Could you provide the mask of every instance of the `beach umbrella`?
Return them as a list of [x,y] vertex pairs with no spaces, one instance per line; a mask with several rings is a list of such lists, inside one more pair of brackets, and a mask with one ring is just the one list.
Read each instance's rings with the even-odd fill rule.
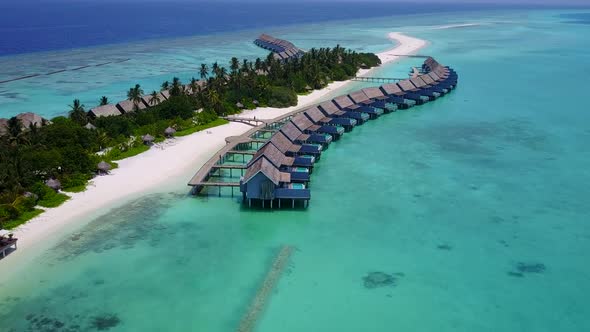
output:
[[155,139],[152,135],[148,134],[147,134],[143,136],[142,137],[142,141],[146,144],[151,144]]
[[104,161],[101,161],[97,166],[99,173],[103,173],[107,174],[112,167],[110,164]]
[[45,182],[45,185],[54,190],[57,191],[60,189],[61,189],[61,182],[56,179],[50,179]]

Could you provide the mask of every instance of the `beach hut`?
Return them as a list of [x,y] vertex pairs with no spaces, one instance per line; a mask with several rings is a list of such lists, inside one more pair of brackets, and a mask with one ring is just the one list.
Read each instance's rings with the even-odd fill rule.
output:
[[161,101],[168,100],[170,99],[170,94],[169,90],[165,90],[161,91],[162,98],[163,97],[165,98]]
[[0,118],[0,136],[5,135],[8,131],[8,119],[2,118]]
[[89,111],[88,115],[93,118],[103,117],[110,116],[118,116],[122,114],[122,112],[114,105],[109,104],[107,105],[99,106],[94,108]]
[[[122,114],[123,113],[131,113],[135,111],[136,109],[136,105],[133,101],[129,100],[125,100],[120,102],[116,104],[116,106]],[[137,108],[138,110],[142,110],[146,109],[146,105],[142,102],[141,101],[137,103]]]
[[166,100],[162,94],[161,93],[157,93],[157,98],[153,98],[151,94],[145,95],[141,97],[142,99],[143,104],[147,107],[149,107],[156,106],[160,104],[164,101]]
[[290,173],[292,182],[303,183],[309,183],[311,170],[312,167],[308,166],[303,167],[299,166],[294,166],[295,158],[289,157],[286,156],[282,153],[272,144],[265,144],[253,157],[248,164],[248,167],[257,162],[261,158],[265,158],[282,172]]
[[51,178],[53,179],[46,180],[45,185],[52,189],[56,191],[59,191],[61,188],[61,184],[59,180]]
[[110,164],[104,161],[101,161],[97,166],[97,170],[99,175],[103,175],[108,174],[112,167]]
[[165,136],[169,138],[173,137],[176,132],[176,129],[172,128],[173,127],[170,127],[166,128],[164,132]]
[[156,138],[149,134],[145,134],[147,135],[142,136],[142,140],[144,144],[149,145],[153,144],[153,142],[155,139]]
[[27,112],[25,113],[21,113],[15,116],[18,120],[19,119],[22,125],[25,129],[30,127],[32,125],[38,128],[42,126],[49,121],[46,120],[42,117],[41,116],[31,112]]
[[83,127],[89,130],[96,130],[96,126],[95,126],[91,123],[89,122]]

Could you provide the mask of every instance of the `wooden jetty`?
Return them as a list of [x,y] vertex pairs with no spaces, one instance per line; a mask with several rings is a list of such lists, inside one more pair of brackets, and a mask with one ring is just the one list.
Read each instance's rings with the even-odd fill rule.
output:
[[375,77],[370,77],[358,76],[351,79],[354,81],[364,82],[379,83],[395,83],[403,80],[405,79],[399,78],[395,78]]
[[252,332],[255,328],[260,316],[263,312],[273,291],[282,275],[294,250],[293,246],[283,245],[274,260],[267,273],[264,280],[255,295],[246,313],[240,322],[236,332]]
[[221,117],[224,119],[228,121],[241,123],[256,127],[257,126],[261,125],[266,123],[266,120],[264,120],[253,118],[249,118],[237,117],[230,116],[226,117]]

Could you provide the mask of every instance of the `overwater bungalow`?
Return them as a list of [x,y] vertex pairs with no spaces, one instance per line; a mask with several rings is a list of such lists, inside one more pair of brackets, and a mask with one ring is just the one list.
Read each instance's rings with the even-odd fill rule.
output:
[[[314,132],[332,135],[336,140],[340,138],[345,132],[345,128],[341,126],[331,124],[331,118],[327,117],[320,111],[318,107],[313,107],[306,110],[300,114],[308,119],[307,123],[302,117],[298,117],[297,121],[293,121],[298,128],[304,132]],[[308,126],[310,121],[312,125],[304,130],[302,130],[301,126]]]
[[340,126],[344,127],[345,131],[348,132],[352,130],[357,124],[357,120],[347,116],[347,112],[340,110],[332,101],[328,101],[319,105],[318,108],[329,120],[328,125]]
[[282,200],[290,200],[293,207],[296,201],[300,201],[307,205],[311,197],[309,189],[306,189],[305,184],[291,183],[291,173],[282,172],[269,161],[265,158],[260,158],[248,167],[244,176],[240,181],[240,190],[243,194],[244,202],[248,201],[248,206],[252,206],[252,201],[260,201],[263,208],[267,203],[272,209],[275,199],[280,209]]
[[388,101],[398,104],[398,107],[402,109],[406,109],[418,104],[419,105],[423,104],[423,100],[421,98],[417,97],[414,99],[407,97],[405,92],[403,92],[397,84],[393,83],[389,83],[381,86],[380,89],[388,98]]
[[[308,134],[303,133],[291,120],[281,127],[280,131],[292,142],[298,144],[303,144],[307,143],[316,144],[322,144],[323,148],[325,148],[332,142],[333,138],[330,134],[320,134],[316,133]],[[300,115],[304,117],[304,115]]]
[[117,102],[116,106],[122,114],[135,112],[136,108],[138,110],[143,110],[147,108],[147,106],[142,102],[138,102],[136,105],[133,101],[129,100],[125,100],[118,103]]
[[387,96],[377,87],[372,87],[368,88],[362,89],[363,92],[370,100],[371,105],[384,109],[386,113],[395,111],[399,108],[398,104],[393,102],[389,101]]
[[361,90],[350,93],[348,96],[358,108],[355,110],[365,113],[369,114],[371,119],[375,119],[381,115],[385,112],[385,108],[380,108],[372,105],[372,102],[370,98],[366,96]]
[[440,85],[428,75],[425,74],[418,77],[419,80],[423,81],[425,85],[429,86],[431,90],[441,93],[441,95],[444,95],[450,91],[450,89],[442,86],[438,86]]
[[318,144],[303,144],[301,145],[292,143],[283,133],[279,131],[274,134],[270,140],[270,142],[278,148],[281,152],[287,156],[296,156],[305,155],[312,156],[319,160],[322,150],[322,146]]
[[358,124],[362,124],[370,119],[370,115],[369,113],[357,111],[360,107],[353,102],[348,96],[344,95],[335,98],[331,101],[341,110],[345,111],[347,116],[356,120]]
[[[376,109],[377,115],[381,115],[383,113],[389,113],[398,109],[397,105],[393,103],[388,103],[378,98],[374,99],[368,96],[363,90],[359,90],[351,93],[348,96],[355,104],[360,105],[372,107]],[[383,96],[381,93],[380,95],[382,98]]]
[[397,84],[401,90],[405,93],[404,97],[409,99],[420,100],[424,103],[434,99],[434,96],[432,96],[429,93],[423,92],[418,89],[408,80],[404,80],[397,82]]
[[89,116],[94,118],[110,116],[118,116],[122,114],[122,113],[116,106],[116,105],[109,104],[107,105],[99,106],[92,109],[88,112]]
[[272,144],[265,144],[261,149],[260,148],[249,162],[247,167],[249,167],[261,158],[265,158],[275,166],[279,171],[290,173],[292,182],[303,183],[307,183],[310,181],[310,177],[312,166],[295,166],[295,158],[286,156],[281,152]]

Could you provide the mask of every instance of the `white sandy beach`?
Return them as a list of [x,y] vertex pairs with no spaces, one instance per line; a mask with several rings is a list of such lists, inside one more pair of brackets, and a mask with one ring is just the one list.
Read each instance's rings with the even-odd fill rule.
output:
[[[61,206],[47,211],[14,231],[15,235],[19,240],[19,248],[0,262],[5,267],[9,265],[24,264],[47,247],[48,239],[58,239],[73,225],[78,225],[91,216],[106,212],[115,205],[124,203],[126,200],[159,190],[177,190],[187,183],[190,178],[213,154],[224,146],[226,137],[240,135],[253,128],[244,124],[230,123],[209,130],[170,140],[140,155],[120,161],[118,169],[112,171],[110,175],[96,177],[84,193],[71,194],[72,198]],[[292,111],[315,104],[336,90],[345,86],[352,81],[333,82],[324,89],[315,91],[306,96],[299,96],[297,106],[282,109],[272,108],[260,108],[244,112],[241,116],[262,119],[271,119]],[[400,44],[395,47],[378,55],[384,64],[396,61],[399,55],[407,55],[414,54],[427,45],[427,41],[407,36],[400,33],[390,33],[388,37]],[[361,70],[358,75],[367,75],[372,70]]]

